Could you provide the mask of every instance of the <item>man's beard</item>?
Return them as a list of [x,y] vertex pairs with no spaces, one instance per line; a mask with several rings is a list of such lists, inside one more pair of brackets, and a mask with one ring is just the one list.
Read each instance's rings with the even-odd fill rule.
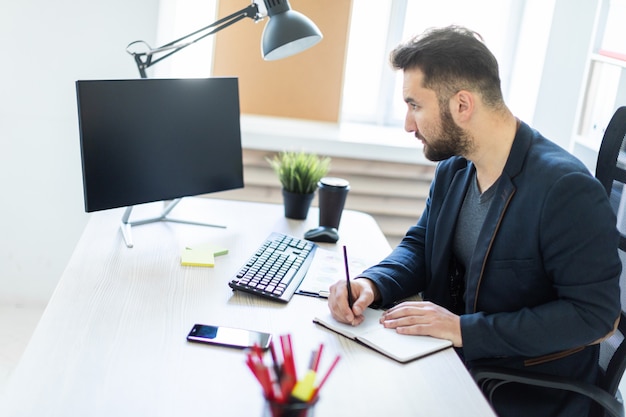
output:
[[427,159],[436,162],[444,160],[454,156],[466,155],[471,148],[472,143],[468,134],[454,122],[450,110],[443,105],[440,114],[440,128],[438,133],[428,140],[424,142],[424,154]]

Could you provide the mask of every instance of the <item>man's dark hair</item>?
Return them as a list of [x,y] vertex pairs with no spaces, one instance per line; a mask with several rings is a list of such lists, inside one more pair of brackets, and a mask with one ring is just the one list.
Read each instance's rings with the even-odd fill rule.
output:
[[420,35],[415,37],[400,45],[391,52],[390,59],[392,68],[405,70],[420,69],[424,75],[422,87],[434,90],[440,102],[446,102],[461,89],[479,93],[486,104],[492,107],[499,107],[503,104],[498,65],[497,60],[482,41],[480,35],[466,28],[458,26],[447,26],[449,27],[431,29]]

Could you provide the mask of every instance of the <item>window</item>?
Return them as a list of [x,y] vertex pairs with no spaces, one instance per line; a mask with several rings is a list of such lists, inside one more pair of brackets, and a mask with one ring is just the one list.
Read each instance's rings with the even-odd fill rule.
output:
[[380,125],[400,125],[404,119],[405,106],[401,98],[402,75],[393,71],[388,64],[388,53],[400,42],[431,27],[455,24],[466,26],[480,33],[500,64],[504,90],[507,85],[521,18],[519,11],[523,5],[523,0],[478,0],[470,2],[463,0],[441,0],[437,2],[428,2],[409,0],[393,0],[373,3],[369,0],[353,0],[352,16],[349,40],[342,107],[342,121],[372,123]]
[[[406,109],[401,96],[401,74],[391,69],[388,62],[389,51],[403,40],[430,27],[457,24],[469,27],[482,35],[487,45],[498,59],[505,100],[518,117],[532,122],[543,71],[543,65],[551,24],[555,0],[440,0],[436,2],[413,0],[353,0],[340,118],[341,122],[397,127],[402,125]],[[217,0],[161,0],[159,45],[197,29],[216,19]],[[156,65],[154,77],[202,77],[210,75],[212,42],[210,38],[182,52],[175,58]]]
[[[159,5],[159,21],[157,39],[153,47],[158,47],[188,34],[193,31],[208,25],[216,19],[217,0],[160,0]],[[167,59],[150,69],[152,73],[149,77],[165,78],[174,77],[186,78],[207,77],[211,75],[211,59],[213,51],[213,42],[208,38],[190,47],[182,50],[172,59]]]

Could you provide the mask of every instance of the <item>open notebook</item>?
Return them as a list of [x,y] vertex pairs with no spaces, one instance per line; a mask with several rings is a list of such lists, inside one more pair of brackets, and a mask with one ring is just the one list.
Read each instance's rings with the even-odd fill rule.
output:
[[312,320],[316,323],[340,334],[363,344],[399,362],[404,363],[452,346],[450,340],[439,339],[427,336],[400,335],[393,329],[384,328],[379,322],[382,311],[369,308],[364,313],[365,319],[359,326],[353,326],[336,321],[329,312],[317,316]]
[[[315,253],[315,257],[311,263],[304,279],[295,294],[297,294],[324,298],[328,298],[330,286],[340,279],[345,278],[345,268],[344,259],[342,253],[318,247]],[[351,257],[348,266],[351,277],[355,277],[365,270],[369,266],[375,264],[376,260],[367,261],[357,257]]]

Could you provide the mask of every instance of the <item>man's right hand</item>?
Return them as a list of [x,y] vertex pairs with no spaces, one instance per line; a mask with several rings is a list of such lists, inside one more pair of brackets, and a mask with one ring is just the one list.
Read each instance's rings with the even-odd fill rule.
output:
[[348,303],[348,293],[345,279],[338,281],[330,287],[330,294],[328,300],[328,304],[332,315],[337,321],[350,324],[354,326],[359,325],[364,319],[362,312],[378,298],[378,291],[375,285],[371,280],[364,278],[360,278],[350,281],[352,294],[354,298],[353,308],[351,310]]

